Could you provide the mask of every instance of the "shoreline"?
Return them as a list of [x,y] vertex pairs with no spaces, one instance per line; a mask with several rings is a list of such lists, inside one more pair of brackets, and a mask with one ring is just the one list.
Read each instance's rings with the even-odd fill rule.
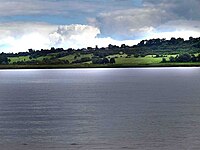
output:
[[163,63],[161,64],[139,64],[135,65],[129,64],[121,64],[103,65],[86,64],[72,65],[0,65],[0,70],[11,69],[80,69],[97,68],[156,68],[169,68],[180,67],[191,68],[196,67],[200,67],[200,63],[167,63]]

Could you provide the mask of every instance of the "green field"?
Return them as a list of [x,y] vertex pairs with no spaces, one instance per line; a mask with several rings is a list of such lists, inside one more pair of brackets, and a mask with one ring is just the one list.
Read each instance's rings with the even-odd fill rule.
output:
[[[116,62],[116,64],[123,64],[128,65],[126,64],[135,65],[144,65],[157,64],[161,63],[163,57],[158,57],[157,59],[155,55],[151,56],[153,55],[148,55],[145,57],[139,57],[137,58],[132,55],[129,57],[125,54],[121,55],[117,54],[118,55],[111,55],[106,58],[115,58]],[[167,57],[165,57],[168,62],[169,58],[169,57],[173,56],[174,57],[177,55],[167,55]]]
[[10,64],[14,63],[15,62],[22,61],[27,62],[25,61],[37,60],[41,61],[45,58],[48,58],[49,59],[55,56],[57,53],[53,53],[51,54],[50,54],[46,56],[42,56],[37,58],[31,58],[33,59],[28,58],[31,56],[26,56],[12,57],[8,57],[9,60],[10,58]]
[[14,63],[12,62],[25,61],[29,61],[29,59],[30,61],[29,56],[22,56],[18,57],[11,57],[7,58],[10,59],[10,64]]
[[[60,65],[13,65],[14,62],[22,61],[27,62],[25,61],[35,60],[42,61],[44,58],[49,59],[50,59],[56,56],[57,54],[58,53],[53,53],[46,56],[42,56],[34,59],[30,59],[29,56],[11,57],[9,57],[10,60],[9,65],[1,65],[0,68],[86,68],[105,67],[155,67],[153,66],[157,67],[184,66],[200,66],[200,64],[199,62],[193,63],[192,62],[186,63],[161,63],[163,57],[156,57],[156,55],[148,55],[144,57],[134,57],[134,55],[121,54],[111,55],[107,56],[108,59],[115,58],[116,63],[114,64],[92,64],[92,61],[76,64],[72,64],[73,61],[80,60],[81,58],[88,57],[92,59],[93,55],[94,54],[86,54],[82,55],[78,54],[73,54],[69,55],[59,58],[61,60],[68,60],[70,64]],[[166,60],[169,61],[169,57],[171,56],[175,57],[177,55],[165,55]],[[194,54],[197,55],[199,54]]]
[[58,58],[62,60],[67,60],[71,63],[76,60],[80,60],[82,58],[87,57],[92,58],[93,56],[93,54],[88,54],[82,55],[72,54],[74,55],[69,55],[64,57]]

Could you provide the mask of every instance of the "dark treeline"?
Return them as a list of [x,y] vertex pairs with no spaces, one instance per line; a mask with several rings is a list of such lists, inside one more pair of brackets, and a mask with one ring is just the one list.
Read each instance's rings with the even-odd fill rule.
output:
[[[110,63],[112,64],[116,62],[112,58],[108,59],[107,57],[110,55],[113,55],[121,53],[123,54],[127,54],[127,57],[134,55],[134,57],[144,57],[147,55],[175,55],[186,53],[190,56],[192,60],[189,61],[193,61],[194,57],[193,54],[200,53],[200,38],[196,38],[190,37],[189,40],[185,40],[182,38],[171,38],[170,40],[162,39],[157,39],[143,40],[139,43],[137,45],[129,46],[123,44],[120,46],[112,45],[108,45],[108,47],[100,48],[97,46],[94,48],[91,47],[79,49],[74,49],[70,48],[66,49],[60,48],[43,49],[39,50],[30,49],[26,52],[12,53],[1,53],[0,56],[0,64],[9,64],[10,61],[9,58],[12,57],[29,56],[29,60],[28,61],[22,60],[14,63],[17,64],[58,64],[81,63],[90,61],[95,64],[105,64]],[[92,58],[88,57],[86,57],[78,59],[77,58],[72,62],[67,61],[69,60],[63,60],[59,58],[61,58],[70,55],[85,55],[87,54],[92,54],[93,56]],[[37,58],[50,55],[52,54],[56,54],[49,58],[45,58],[42,60],[37,60]],[[175,59],[174,63],[175,62],[184,62],[180,57],[181,55]],[[198,61],[198,58],[194,59]]]

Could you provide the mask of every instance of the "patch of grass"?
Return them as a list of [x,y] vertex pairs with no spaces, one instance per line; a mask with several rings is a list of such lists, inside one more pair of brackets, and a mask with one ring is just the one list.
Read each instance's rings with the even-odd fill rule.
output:
[[[91,61],[85,62],[81,64],[58,65],[22,65],[16,66],[18,65],[13,65],[12,66],[13,62],[22,61],[30,61],[29,56],[11,57],[8,58],[12,61],[10,61],[10,66],[9,64],[8,68],[12,67],[10,68],[77,68],[81,67],[85,68],[90,67],[143,67],[156,66],[160,67],[171,66],[200,66],[200,63],[191,63],[193,62],[185,63],[171,63],[169,62],[165,63],[161,63],[162,59],[163,58],[164,58],[168,61],[171,56],[176,57],[176,55],[165,55],[162,57],[154,57],[157,55],[148,55],[144,57],[137,57],[137,58],[132,55],[127,57],[127,54],[121,54],[123,55],[117,54],[115,55],[111,55],[107,56],[108,59],[113,58],[115,58],[116,63],[114,64],[98,65],[94,64],[93,65]],[[80,60],[82,58],[87,57],[92,58],[93,56],[93,54],[88,54],[82,55],[78,54],[72,54],[74,55],[69,55],[58,59],[64,60],[68,60],[70,63],[76,60]],[[31,60],[37,60],[41,61],[45,58],[47,58],[49,59],[56,56],[57,54],[58,53],[53,53],[46,56],[42,56]],[[199,54],[195,54],[196,56]],[[4,67],[6,66],[1,66]]]
[[21,56],[17,57],[8,57],[9,60],[10,58],[10,64],[14,63],[12,62],[25,61],[29,61],[29,59],[30,61],[29,56]]
[[155,58],[150,55],[148,55],[145,57],[139,57],[137,58],[132,55],[128,57],[127,56],[126,54],[121,55],[117,54],[118,55],[111,55],[106,58],[115,58],[116,62],[116,64],[153,64],[160,63],[162,60],[162,58]]
[[141,57],[137,58],[133,57],[129,58],[117,58],[116,61],[117,64],[153,64],[160,63],[162,60],[162,58],[158,58],[148,57],[149,58]]
[[[111,55],[106,57],[109,58],[115,58],[116,62],[116,64],[120,64],[124,65],[122,64],[128,65],[126,64],[135,65],[142,65],[155,64],[159,64],[162,60],[163,57],[154,57],[157,55],[148,55],[144,57],[137,57],[137,58],[132,55],[128,57],[127,58],[127,54],[122,54],[124,55],[115,54],[117,55]],[[169,59],[171,56],[176,57],[176,55],[164,55],[167,56],[163,58],[166,58],[167,61],[169,61]]]
[[48,58],[49,59],[56,56],[56,55],[60,53],[51,53],[46,56],[42,56],[37,58],[31,58],[33,59],[28,58],[31,56],[26,56],[12,57],[8,57],[9,60],[10,58],[10,64],[14,63],[15,62],[22,61],[26,62],[27,61],[36,60],[41,61],[45,58]]
[[[92,58],[93,57],[93,54],[85,54],[85,55],[79,55],[78,57],[76,54],[73,54],[73,55],[67,55],[68,56],[62,57],[62,58],[58,58],[62,60],[68,60],[70,63],[76,60],[80,60],[81,58],[84,58],[84,57],[89,57],[89,58]],[[76,57],[75,57],[76,56]]]
[[43,61],[44,58],[49,59],[53,57],[54,56],[48,55],[46,56],[42,56],[35,59],[31,59],[34,60]]

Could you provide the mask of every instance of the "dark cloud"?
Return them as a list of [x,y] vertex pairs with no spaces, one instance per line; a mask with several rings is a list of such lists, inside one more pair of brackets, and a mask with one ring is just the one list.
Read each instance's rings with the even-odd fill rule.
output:
[[112,33],[116,34],[112,36],[117,36],[117,34],[121,37],[127,38],[131,36],[133,37],[137,37],[145,33],[146,32],[150,32],[154,28],[155,28],[161,24],[165,23],[170,20],[176,19],[176,15],[173,14],[162,9],[150,6],[146,7],[147,6],[140,8],[135,8],[126,10],[122,10],[113,12],[105,13],[100,14],[97,18],[98,24],[99,26],[102,30],[103,34],[108,35],[112,34]]
[[[200,1],[198,0],[143,0],[141,7],[136,7],[132,8],[106,12],[102,13],[96,18],[96,22],[92,22],[98,25],[104,35],[111,35],[115,38],[117,37],[129,39],[127,38],[141,38],[146,36],[150,32],[159,30],[168,31],[188,29],[192,29],[193,30],[199,28],[199,26],[194,27],[193,21],[200,22],[200,12],[199,14],[200,6]],[[176,22],[183,25],[179,26]],[[168,26],[163,26],[166,25]]]
[[166,6],[166,8],[170,11],[178,16],[180,17],[178,18],[193,20],[199,20],[200,18],[200,12],[199,14],[200,6],[200,1],[198,0],[155,0],[143,0],[143,3],[147,5],[154,5],[155,7],[159,7]]
[[135,1],[129,0],[78,0],[29,0],[0,0],[1,5],[0,6],[0,16],[25,15],[43,15],[47,14],[52,15],[58,14],[62,15],[73,16],[73,14],[76,14],[87,13],[87,15],[94,15],[91,13],[97,14],[103,11],[115,10],[122,9],[126,9],[128,8],[137,6],[138,2],[138,0],[133,0]]

